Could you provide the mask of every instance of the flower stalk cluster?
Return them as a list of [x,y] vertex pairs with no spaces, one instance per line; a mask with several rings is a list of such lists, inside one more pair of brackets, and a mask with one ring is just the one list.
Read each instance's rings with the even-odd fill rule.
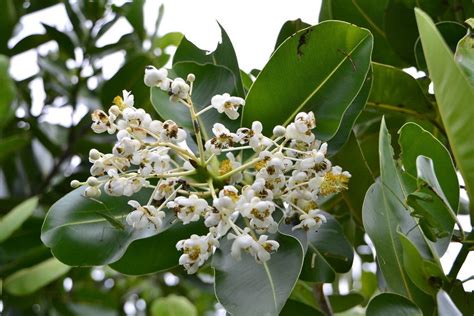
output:
[[[274,126],[273,135],[263,135],[263,125],[257,120],[250,126],[231,131],[221,123],[215,123],[212,128],[212,138],[203,139],[202,124],[198,124],[199,115],[214,109],[233,120],[239,118],[239,110],[246,105],[242,98],[226,94],[213,96],[210,105],[198,110],[192,102],[194,75],[190,74],[186,80],[180,78],[170,79],[166,70],[148,66],[145,71],[144,83],[148,86],[158,88],[169,94],[170,98],[176,105],[188,108],[194,129],[188,132],[171,120],[155,120],[142,109],[135,107],[133,95],[126,91],[115,99],[107,113],[97,109],[92,115],[92,129],[97,133],[116,134],[117,140],[111,153],[102,153],[95,149],[90,150],[91,176],[85,182],[73,181],[72,187],[86,186],[85,193],[87,197],[96,198],[103,193],[114,196],[130,196],[144,188],[152,188],[153,192],[145,206],[136,201],[129,200],[131,210],[125,221],[135,229],[153,229],[161,231],[166,214],[170,213],[184,225],[203,220],[209,232],[204,236],[193,235],[188,239],[179,241],[175,247],[183,253],[178,262],[190,273],[195,273],[213,254],[221,238],[232,240],[231,254],[238,261],[244,255],[251,255],[259,264],[269,260],[272,253],[278,250],[280,244],[270,237],[277,232],[280,220],[289,219],[296,223],[292,230],[317,230],[326,220],[317,207],[322,197],[347,189],[351,174],[332,164],[326,157],[328,145],[316,139],[312,131],[317,126],[313,112],[300,112],[288,126]],[[194,153],[187,144],[188,134],[194,137],[199,151]]]

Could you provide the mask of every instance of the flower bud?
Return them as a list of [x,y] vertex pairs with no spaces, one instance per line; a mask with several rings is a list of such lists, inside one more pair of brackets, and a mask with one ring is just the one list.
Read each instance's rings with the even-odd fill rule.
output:
[[189,82],[194,82],[195,80],[195,75],[191,73],[189,75],[188,73],[187,80]]
[[84,193],[85,196],[91,198],[96,198],[100,196],[101,194],[101,192],[99,188],[97,187],[87,187]]
[[77,180],[72,180],[70,184],[71,187],[73,188],[77,188],[81,186],[81,183]]
[[86,184],[92,187],[98,186],[100,183],[96,177],[91,176],[91,177],[88,178],[86,183],[88,183]]
[[89,151],[89,158],[92,162],[93,161],[100,159],[100,152],[96,149],[94,148]]
[[274,127],[273,131],[273,135],[277,137],[284,136],[286,131],[285,127],[280,125],[278,125]]

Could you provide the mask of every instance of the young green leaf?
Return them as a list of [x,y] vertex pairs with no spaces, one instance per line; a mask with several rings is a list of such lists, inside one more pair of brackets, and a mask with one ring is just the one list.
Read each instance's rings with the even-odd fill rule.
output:
[[368,316],[388,315],[395,316],[401,316],[405,315],[416,316],[422,316],[423,314],[416,304],[415,304],[410,300],[404,297],[397,294],[391,293],[382,293],[373,298],[369,303],[367,307],[366,314]]
[[22,225],[24,221],[28,219],[37,207],[38,203],[38,197],[33,197],[23,202],[10,211],[7,215],[3,216],[0,220],[0,243],[10,237],[12,233]]

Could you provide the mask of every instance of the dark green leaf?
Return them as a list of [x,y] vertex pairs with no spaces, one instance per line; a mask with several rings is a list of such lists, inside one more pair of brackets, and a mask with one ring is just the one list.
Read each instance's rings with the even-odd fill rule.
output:
[[128,3],[127,12],[125,16],[132,26],[134,30],[134,33],[136,33],[142,42],[146,36],[146,32],[144,24],[144,6],[145,0],[136,0]]
[[351,293],[344,295],[329,295],[328,298],[331,306],[333,310],[333,312],[337,313],[345,311],[350,309],[364,302],[364,298],[361,294],[353,292],[355,293]]
[[426,293],[431,295],[436,293],[443,285],[446,278],[441,267],[440,263],[432,260],[423,258],[413,243],[402,233],[398,231],[398,236],[402,245],[403,251],[402,258],[403,256],[403,264],[406,271],[411,280],[415,283],[415,285]]
[[9,61],[7,57],[0,55],[0,82],[2,83],[0,86],[0,129],[5,126],[13,114],[13,110],[12,103],[15,98],[16,91],[15,87],[14,82],[10,77],[8,70],[9,70]]
[[200,223],[193,223],[186,225],[179,223],[175,223],[165,228],[165,230],[154,236],[133,241],[127,249],[123,256],[117,261],[110,265],[113,269],[125,274],[132,275],[141,275],[166,270],[176,266],[180,257],[181,253],[177,251],[176,244],[179,240],[186,239],[193,234],[205,234],[206,228]]
[[340,20],[349,22],[361,27],[369,29],[374,37],[374,46],[373,59],[374,61],[397,66],[404,66],[405,64],[393,50],[388,40],[385,31],[385,23],[384,18],[386,10],[390,0],[354,0],[350,1],[344,0],[329,0],[324,1],[320,15],[320,21],[331,20]]
[[287,38],[291,36],[297,32],[310,26],[310,24],[304,22],[300,19],[295,19],[297,20],[290,20],[284,23],[279,32],[275,46],[274,50],[276,50]]
[[347,109],[344,114],[337,132],[333,137],[328,143],[328,151],[330,155],[335,154],[348,141],[352,131],[352,129],[357,119],[365,107],[368,100],[369,94],[372,88],[373,77],[372,74],[372,70],[370,70],[366,77],[365,82],[362,88],[352,103]]
[[315,308],[300,302],[290,299],[289,299],[284,306],[279,315],[282,316],[307,315],[316,316],[325,316],[322,312]]
[[382,120],[379,143],[381,177],[369,189],[364,200],[363,215],[364,228],[374,244],[377,254],[377,260],[389,290],[407,297],[415,301],[426,313],[432,311],[433,305],[430,297],[423,293],[411,282],[403,265],[402,252],[402,246],[397,235],[398,230],[407,235],[410,241],[414,243],[418,252],[426,259],[433,259],[433,254],[431,249],[417,225],[416,221],[410,216],[409,209],[405,202],[407,193],[399,171],[393,157],[394,153],[390,143],[390,137],[384,120]]
[[[430,17],[420,10],[416,8],[416,15],[420,33],[421,40],[431,79],[433,82],[435,94],[438,104],[440,114],[443,121],[451,148],[454,157],[458,168],[465,182],[467,191],[471,201],[474,201],[474,161],[472,158],[474,155],[474,142],[471,141],[471,132],[468,127],[474,120],[474,108],[471,106],[474,99],[474,88],[470,85],[469,81],[459,66],[454,60],[453,55],[440,34],[437,30]],[[471,206],[471,222],[474,222],[474,208]]]
[[12,56],[19,54],[31,49],[35,49],[41,45],[53,39],[47,34],[34,34],[25,37],[15,44],[15,46],[9,51],[9,55]]
[[327,213],[322,212],[328,221],[322,225],[317,232],[312,231],[308,233],[308,250],[306,254],[302,272],[299,279],[314,282],[330,282],[334,279],[335,272],[342,273],[349,271],[352,265],[353,257],[353,250],[349,242],[345,237],[341,226],[333,216]]
[[413,302],[406,298],[397,294],[391,293],[382,293],[375,297],[370,301],[366,311],[366,316],[377,316],[381,315],[388,316],[421,316],[423,315],[420,309]]
[[263,264],[256,263],[254,257],[244,253],[240,262],[230,255],[232,240],[220,239],[220,247],[214,254],[212,264],[215,270],[215,287],[216,295],[219,301],[229,313],[236,315],[278,315],[288,298],[298,278],[303,260],[303,250],[299,242],[295,238],[280,234],[274,236],[270,235],[270,238],[279,242],[280,246],[277,252],[273,253],[271,259]]
[[3,164],[4,160],[11,159],[14,157],[12,154],[20,150],[25,146],[29,144],[31,141],[29,134],[18,134],[0,139],[0,164]]
[[[235,88],[235,79],[231,72],[226,68],[221,66],[209,64],[200,65],[194,62],[180,62],[173,65],[173,69],[176,74],[182,78],[186,78],[187,74],[192,73],[196,76],[196,81],[194,82],[192,99],[196,112],[211,104],[211,99],[215,94],[231,93]],[[170,119],[189,130],[193,130],[189,109],[180,103],[174,103],[169,100],[169,95],[155,87],[151,89],[151,100],[156,111],[164,119]],[[204,113],[199,118],[201,124],[203,124],[208,135],[204,135],[206,139],[210,134],[214,123],[221,122],[231,130],[235,130],[238,126],[238,122],[228,119],[225,114],[219,114],[216,110],[211,110]]]
[[[131,199],[137,200],[142,203],[147,201],[151,191],[145,189],[131,197],[114,197],[103,194],[99,200],[92,200],[83,196],[84,188],[79,188],[69,193],[53,205],[46,216],[41,235],[42,242],[51,249],[55,257],[66,264],[76,266],[107,264],[118,260],[125,252],[130,243],[136,239],[145,238],[157,233],[152,229],[135,230],[125,222],[125,217],[132,209],[126,203]],[[118,229],[97,212],[106,214],[123,224],[124,229]]]
[[36,208],[38,203],[38,197],[32,197],[14,208],[6,215],[0,218],[0,243],[9,238],[12,233],[22,225],[33,212]]
[[173,58],[173,65],[180,62],[186,62],[191,61],[200,64],[212,64],[225,67],[232,72],[235,78],[235,86],[236,88],[234,94],[241,97],[245,96],[243,88],[242,81],[240,74],[240,70],[234,48],[230,39],[222,26],[219,24],[222,38],[221,41],[214,52],[210,53],[200,49],[184,37],[182,39],[180,44],[177,49]]
[[334,21],[328,21],[307,29],[300,31],[286,41],[275,51],[270,60],[261,72],[248,93],[242,121],[242,126],[250,126],[253,121],[258,120],[263,123],[264,133],[271,135],[272,127],[278,124],[287,125],[299,111],[314,111],[318,126],[315,132],[319,139],[328,140],[336,133],[344,114],[361,89],[370,67],[370,59],[372,47],[372,36],[368,31],[347,23]]

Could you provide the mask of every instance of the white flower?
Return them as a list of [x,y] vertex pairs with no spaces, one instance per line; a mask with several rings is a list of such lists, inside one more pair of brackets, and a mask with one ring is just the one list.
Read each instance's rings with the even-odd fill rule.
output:
[[[157,69],[153,66],[147,66],[145,69],[144,83],[149,87],[153,87],[158,86],[163,90],[167,90],[169,87],[170,79],[167,78],[168,74],[168,71],[164,68]],[[165,85],[168,83],[168,86]]]
[[[238,161],[236,159],[232,152],[228,152],[226,155],[227,159],[221,161],[219,171],[221,176],[222,175],[223,175],[230,172],[235,169],[241,166],[241,163]],[[241,182],[243,178],[242,172],[238,172],[233,174],[226,180],[230,184],[235,184]]]
[[113,134],[116,130],[116,129],[115,125],[111,121],[109,117],[104,111],[100,110],[95,110],[91,115],[92,120],[93,122],[91,126],[92,130],[96,133],[102,133],[107,131],[109,134]]
[[257,261],[262,263],[267,261],[271,258],[270,253],[273,252],[277,251],[279,247],[279,243],[276,241],[272,240],[268,240],[268,236],[266,235],[261,235],[259,238],[258,243],[260,246],[258,250],[255,255],[255,258]]
[[177,250],[182,250],[183,252],[179,259],[179,264],[184,266],[189,275],[197,272],[198,268],[204,264],[208,258],[212,255],[214,248],[219,246],[218,242],[215,238],[211,232],[205,236],[199,236],[194,234],[188,239],[179,241],[176,245]]
[[275,209],[275,205],[273,201],[268,201],[262,200],[258,197],[253,197],[249,202],[240,204],[237,209],[243,216],[250,219],[250,226],[255,229],[260,233],[268,231],[272,232],[276,232],[277,227],[277,223],[273,220],[272,214]]
[[294,122],[288,125],[286,129],[285,138],[304,142],[308,144],[314,141],[315,137],[311,130],[316,127],[315,118],[313,112],[305,113],[306,112],[301,112],[296,115]]
[[172,83],[171,84],[171,93],[176,97],[183,99],[187,99],[189,96],[190,87],[183,79],[178,77],[179,78],[174,79]]
[[171,158],[167,153],[169,148],[161,147],[155,147],[157,148],[154,152],[147,149],[142,150],[134,153],[132,157],[131,162],[135,165],[140,166],[140,176],[148,176],[153,172],[158,174],[163,173],[171,168],[170,164]]
[[157,183],[158,188],[155,192],[153,199],[159,201],[167,199],[172,199],[176,196],[175,187],[177,183],[178,180],[175,178],[165,178],[167,179],[162,179]]
[[123,157],[127,157],[127,158],[132,156],[140,149],[141,145],[141,144],[138,140],[129,138],[130,137],[124,137],[113,147],[113,151],[112,151],[114,155]]
[[179,127],[174,121],[170,120],[165,120],[161,126],[160,132],[160,136],[163,141],[170,141],[174,143],[178,143],[183,141],[186,139],[187,135],[186,131],[180,128]]
[[238,111],[239,107],[245,105],[245,101],[240,97],[230,96],[227,92],[222,95],[216,95],[212,97],[211,101],[211,105],[220,113],[225,113],[229,118],[233,120],[238,119],[239,115]]
[[267,137],[262,134],[263,127],[262,123],[258,121],[253,121],[251,131],[249,139],[249,144],[254,150],[258,152],[271,145],[272,145],[272,141]]
[[122,90],[123,98],[123,104],[127,107],[128,107],[132,108],[134,105],[134,96],[131,92],[124,90]]
[[144,187],[148,186],[148,181],[141,177],[127,178],[123,178],[118,176],[114,176],[104,184],[104,189],[106,193],[112,196],[130,196],[139,191]]
[[242,250],[243,250],[253,255],[258,251],[259,245],[257,241],[255,241],[253,237],[248,234],[248,230],[246,227],[243,234],[239,235],[234,235],[232,232],[227,234],[228,239],[234,239],[231,248],[231,254],[233,258],[240,261],[241,259],[241,254]]
[[226,148],[230,148],[234,143],[236,135],[230,132],[223,124],[219,123],[215,123],[212,129],[213,133],[215,136],[206,142],[205,145],[206,149],[215,154],[220,154],[221,150]]
[[301,222],[297,225],[292,228],[292,230],[297,230],[295,229],[301,228],[307,231],[311,229],[312,230],[317,230],[322,224],[327,222],[327,221],[326,217],[322,214],[321,214],[319,210],[315,209],[312,210],[311,210],[306,214],[302,214],[299,218]]
[[166,214],[162,211],[158,211],[154,206],[150,205],[141,206],[140,203],[134,200],[131,200],[127,203],[135,209],[127,215],[126,220],[129,225],[136,229],[142,229],[147,227],[152,223],[157,231],[162,227],[162,221]]
[[196,194],[191,194],[188,198],[180,196],[176,198],[172,201],[167,203],[167,207],[175,210],[177,217],[184,223],[182,224],[187,224],[191,222],[198,221],[202,213],[209,207],[207,201],[203,199],[198,198]]

